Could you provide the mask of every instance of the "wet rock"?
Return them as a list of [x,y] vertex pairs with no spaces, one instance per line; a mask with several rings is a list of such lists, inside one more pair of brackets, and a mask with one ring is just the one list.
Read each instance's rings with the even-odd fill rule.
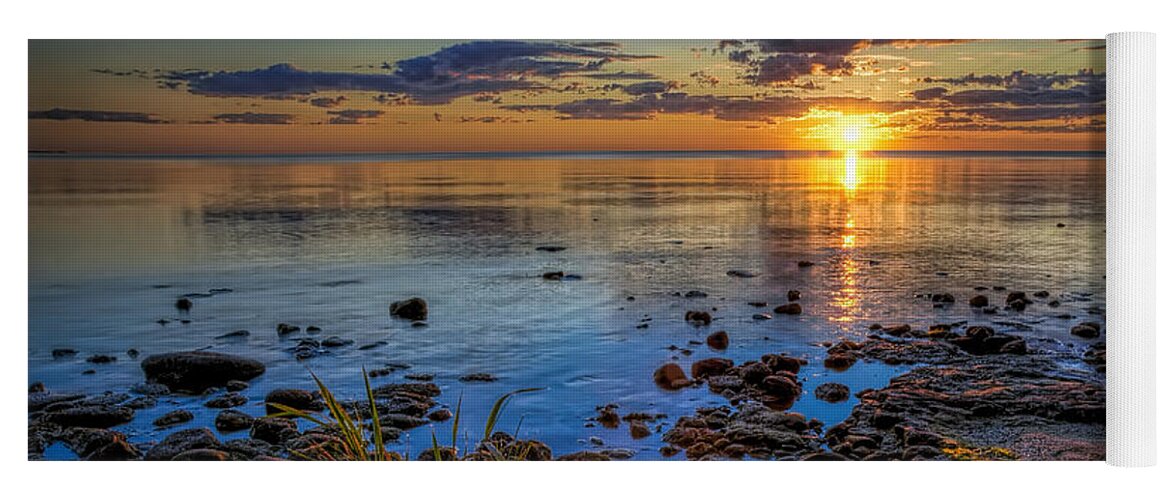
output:
[[435,375],[431,373],[412,373],[404,376],[404,378],[408,380],[421,381],[430,381],[434,379]]
[[[214,337],[217,339],[232,339],[245,338],[250,336],[250,332],[247,330],[237,330],[224,334]],[[279,332],[279,326],[278,328],[278,334]]]
[[393,414],[380,415],[380,422],[383,426],[406,430],[412,429],[424,425],[428,422],[426,419],[414,416],[402,414]]
[[360,350],[369,350],[384,346],[388,344],[387,342],[383,341],[377,341],[372,343],[363,345],[357,348]]
[[135,359],[139,356],[140,352],[136,349],[131,348],[126,351],[127,356],[131,358],[131,359]]
[[427,322],[423,321],[414,321],[412,322],[411,323],[411,327],[414,328],[424,328],[430,325]]
[[549,252],[553,253],[554,252],[559,252],[563,251],[567,249],[567,247],[555,245],[545,245],[536,247],[537,251]]
[[1048,298],[1051,294],[1047,291],[1037,291],[1039,292],[1034,292],[1033,295],[1036,298],[1042,298],[1040,299]]
[[189,312],[193,306],[193,302],[189,299],[184,297],[176,300],[174,307],[178,310],[184,312]]
[[301,331],[301,328],[298,326],[285,323],[279,323],[276,328],[279,336],[284,336],[292,334]]
[[955,298],[952,294],[948,293],[936,293],[931,295],[931,299],[933,303],[950,304],[956,302]]
[[847,370],[855,364],[858,358],[851,353],[836,353],[828,355],[822,364],[827,368],[836,371],[843,371]]
[[297,345],[290,349],[294,356],[298,360],[304,360],[313,358],[325,352],[321,347],[321,343],[316,340],[307,338],[303,338],[298,341]]
[[773,372],[786,372],[792,374],[797,374],[803,365],[808,364],[805,360],[784,355],[772,354],[766,354],[761,356],[761,363],[768,367]]
[[759,301],[754,301],[752,302],[748,302],[748,306],[749,305],[753,307],[759,307],[757,308],[767,307],[768,303],[767,302]]
[[615,429],[619,427],[621,420],[616,410],[618,405],[611,404],[602,406],[596,408],[598,415],[593,419],[605,428],[611,429]]
[[793,315],[800,315],[802,312],[802,306],[798,303],[788,303],[774,308],[774,313],[780,314]]
[[389,308],[390,315],[413,321],[422,321],[427,319],[428,313],[428,309],[426,301],[421,298],[416,297],[392,303]]
[[86,359],[87,362],[95,364],[107,364],[112,363],[117,361],[116,357],[108,355],[92,355]]
[[710,313],[703,311],[687,311],[685,314],[685,321],[696,326],[701,326],[710,325],[712,321],[712,318]]
[[254,424],[255,418],[243,412],[236,410],[229,409],[220,412],[216,417],[214,421],[215,428],[223,433],[229,433],[243,430],[251,428]]
[[801,268],[806,268],[811,267],[815,265],[814,262],[801,260],[803,261],[798,261],[798,267]]
[[156,427],[169,427],[190,421],[194,419],[194,415],[190,411],[179,409],[167,413],[153,421],[153,425]]
[[836,403],[846,401],[850,396],[848,387],[842,384],[830,382],[822,384],[817,387],[815,391],[815,395],[817,399],[831,403]]
[[198,449],[216,449],[220,447],[220,443],[212,431],[206,428],[195,428],[182,430],[170,434],[146,453],[145,459],[149,461],[167,461],[186,451]]
[[85,396],[81,394],[71,394],[43,392],[33,392],[28,394],[28,411],[31,412],[39,411],[58,404],[82,400]]
[[949,342],[974,355],[1005,354],[1026,354],[1028,349],[1022,337],[998,333],[988,327],[982,326],[972,326],[967,329],[962,337],[948,339]]
[[230,380],[225,383],[225,387],[228,391],[233,392],[240,392],[245,390],[250,387],[248,383],[243,381],[235,380]]
[[1106,360],[1107,344],[1104,342],[1099,342],[1088,349],[1083,355],[1083,360],[1087,363],[1093,366],[1100,372],[1106,372]]
[[706,344],[711,348],[717,350],[724,350],[728,348],[730,340],[726,331],[719,331],[709,335],[706,339]]
[[299,389],[282,388],[270,391],[265,397],[265,402],[266,414],[270,415],[280,413],[284,411],[272,405],[280,405],[294,409],[309,412],[324,410],[324,404],[314,393],[307,390]]
[[989,300],[987,296],[983,295],[977,295],[972,297],[969,301],[969,306],[976,308],[983,308],[989,306]]
[[119,432],[103,429],[74,428],[64,431],[60,436],[61,440],[80,458],[87,461],[116,461],[137,460],[142,456],[140,451],[134,445],[129,443],[125,435]]
[[561,271],[554,272],[545,272],[541,277],[546,280],[559,281],[565,277],[565,273]]
[[258,361],[238,356],[206,351],[192,351],[153,355],[142,361],[141,366],[148,379],[168,386],[172,391],[201,392],[209,388],[224,386],[228,380],[249,380],[263,374],[265,370],[264,365]]
[[46,391],[45,385],[41,382],[35,382],[30,384],[28,390],[28,394],[41,393],[45,393]]
[[108,428],[130,422],[134,416],[134,410],[123,406],[103,405],[90,405],[84,406],[67,407],[45,412],[41,417],[43,421],[66,427]]
[[1086,339],[1092,339],[1100,336],[1101,326],[1099,323],[1091,322],[1083,322],[1071,328],[1071,334],[1078,337]]
[[705,379],[711,376],[717,376],[724,375],[728,370],[734,366],[733,360],[722,358],[710,358],[708,359],[698,360],[691,365],[691,375],[693,379]]
[[632,421],[630,424],[630,434],[633,439],[637,440],[645,438],[653,434],[652,432],[647,424],[642,421]]
[[728,276],[742,278],[752,278],[757,276],[757,273],[746,270],[733,269],[735,270],[729,270],[727,273]]
[[75,356],[78,352],[77,350],[65,348],[60,348],[58,349],[53,349],[51,352],[51,356],[56,359]]
[[194,449],[179,453],[170,460],[175,461],[228,461],[232,459],[229,453],[223,451],[211,449]]
[[250,437],[255,439],[273,444],[280,444],[299,435],[296,422],[291,419],[283,418],[268,417],[254,419],[251,429]]
[[488,373],[471,373],[459,377],[459,380],[463,382],[493,382],[499,379],[496,376]]
[[678,364],[670,363],[660,367],[654,372],[653,377],[655,382],[660,388],[668,390],[675,390],[690,386],[692,383],[687,377],[682,368]]
[[687,416],[679,418],[675,426],[663,436],[663,440],[672,446],[665,455],[673,455],[679,449],[685,450],[688,458],[694,460],[721,458],[739,458],[746,454],[761,458],[778,458],[793,459],[820,451],[817,437],[808,433],[808,426],[803,415],[773,410],[756,403],[748,403],[736,412],[726,408],[700,408],[694,417]]
[[557,458],[558,461],[609,461],[611,460],[609,456],[601,452],[589,450],[584,450],[563,455]]
[[1010,292],[1006,298],[1006,306],[1010,309],[1016,311],[1024,311],[1032,302],[1025,292]]
[[426,418],[433,421],[440,422],[446,421],[452,418],[453,414],[450,410],[446,409],[439,409],[427,414]]
[[765,321],[773,319],[774,318],[770,315],[766,313],[754,313],[752,317],[755,320],[761,321]]
[[241,406],[247,403],[248,398],[241,394],[237,393],[229,393],[211,399],[203,403],[205,407],[216,409],[223,409]]
[[315,326],[310,325],[312,326],[307,327],[305,331],[310,334],[314,334],[322,332],[322,328]]
[[791,302],[797,301],[801,299],[801,292],[797,290],[789,290],[787,293],[787,299]]

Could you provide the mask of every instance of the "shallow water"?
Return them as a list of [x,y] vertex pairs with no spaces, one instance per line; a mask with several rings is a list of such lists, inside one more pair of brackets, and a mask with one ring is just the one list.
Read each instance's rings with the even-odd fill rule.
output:
[[[496,396],[524,386],[547,390],[515,397],[498,428],[530,438],[543,440],[558,454],[592,448],[590,436],[656,460],[662,433],[634,442],[625,425],[617,431],[588,426],[596,406],[617,402],[620,412],[666,412],[665,428],[696,407],[727,404],[704,387],[668,393],[653,386],[651,374],[658,365],[719,356],[742,362],[773,351],[807,357],[805,394],[792,409],[831,425],[845,419],[856,400],[832,405],[814,399],[812,389],[826,380],[847,384],[853,392],[881,386],[904,369],[862,362],[842,374],[826,371],[822,341],[864,337],[872,323],[1012,322],[996,328],[1028,336],[1038,348],[1075,351],[1085,344],[1067,333],[1072,323],[1103,319],[1105,304],[1105,169],[1102,157],[1073,155],[615,155],[595,156],[219,158],[29,158],[30,277],[29,378],[59,392],[124,391],[143,377],[127,350],[154,353],[205,348],[262,359],[269,372],[252,381],[246,413],[261,414],[263,395],[275,387],[311,387],[309,368],[345,397],[360,396],[361,370],[395,362],[412,365],[373,382],[400,382],[407,373],[433,373],[444,392],[439,401],[452,407],[463,394],[464,425],[474,437]],[[201,407],[205,397],[168,396],[121,429],[136,442],[156,441],[176,429],[210,425],[217,411]],[[1023,313],[974,314],[966,300],[977,292],[1002,305],[1005,292],[972,291],[977,286],[1051,292],[1061,307],[1039,303]],[[297,341],[277,338],[276,323],[321,326],[320,339],[334,334],[357,342],[301,363],[288,351]],[[412,295],[427,298],[431,312],[426,329],[387,316],[387,304]],[[753,312],[770,312],[791,289],[801,290],[804,315],[753,321]],[[165,431],[153,430],[152,419],[179,407],[192,409],[197,420]],[[721,354],[692,344],[715,330],[728,330],[733,345]],[[431,427],[411,431],[399,447],[414,454],[430,445]],[[196,298],[190,315],[179,314],[172,305],[179,295],[229,288],[231,292]],[[686,310],[713,310],[714,325],[698,329],[683,322]],[[939,309],[916,293],[951,292],[959,303]],[[558,270],[582,275],[581,281],[546,282],[540,274]],[[489,372],[501,378],[493,383],[459,382],[459,375]],[[95,366],[84,359],[93,354],[115,354],[116,363]],[[242,328],[252,332],[247,339],[217,341],[216,336]],[[76,348],[77,357],[53,360],[53,348]],[[541,244],[566,246],[561,253],[535,251]],[[758,274],[751,279],[728,276],[733,268]],[[706,299],[677,296],[691,290],[705,291]],[[440,437],[451,435],[447,423],[433,426]],[[356,347],[378,341],[386,345],[365,351]],[[768,301],[768,309],[753,308],[750,301]],[[667,347],[693,348],[691,357]]]

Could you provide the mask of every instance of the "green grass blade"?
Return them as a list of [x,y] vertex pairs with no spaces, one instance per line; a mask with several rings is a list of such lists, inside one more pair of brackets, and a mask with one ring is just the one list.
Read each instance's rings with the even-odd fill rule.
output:
[[496,425],[498,419],[504,407],[511,397],[519,394],[533,392],[543,390],[543,388],[526,388],[516,390],[508,393],[500,397],[493,406],[489,414],[485,427],[483,440],[487,441],[490,437]]
[[462,400],[463,394],[462,391],[457,402],[457,407],[453,418],[452,435],[451,445],[453,449],[458,449],[457,445],[458,433],[460,422],[462,406]]
[[373,438],[374,446],[375,460],[382,460],[387,456],[383,440],[382,429],[374,395],[371,388],[369,377],[363,366],[362,372],[372,420]]
[[433,426],[431,429],[432,447],[433,454],[434,460],[438,462],[442,461],[442,455],[439,446],[436,433]]

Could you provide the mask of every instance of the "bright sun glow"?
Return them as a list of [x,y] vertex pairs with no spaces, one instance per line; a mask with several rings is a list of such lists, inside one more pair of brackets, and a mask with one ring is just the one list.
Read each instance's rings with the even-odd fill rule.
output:
[[847,125],[842,132],[842,140],[847,144],[856,143],[861,139],[862,131],[860,125]]

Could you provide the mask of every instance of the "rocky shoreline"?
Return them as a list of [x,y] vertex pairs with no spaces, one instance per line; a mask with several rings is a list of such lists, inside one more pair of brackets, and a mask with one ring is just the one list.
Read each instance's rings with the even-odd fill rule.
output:
[[[665,392],[705,385],[729,404],[700,409],[669,424],[666,415],[633,413],[620,417],[615,405],[600,406],[590,424],[616,429],[626,423],[634,440],[661,434],[661,456],[693,459],[868,460],[1102,460],[1105,454],[1105,343],[1095,344],[1079,356],[1033,348],[1024,337],[996,331],[991,325],[968,325],[964,322],[916,329],[909,325],[873,326],[864,340],[825,343],[824,368],[842,372],[861,362],[911,366],[911,370],[892,379],[885,388],[857,392],[858,402],[844,421],[832,426],[789,410],[803,396],[835,404],[850,399],[850,387],[828,382],[811,388],[802,373],[809,360],[778,353],[739,363],[720,357],[696,360],[688,370],[672,362],[647,375]],[[239,409],[250,402],[241,392],[266,369],[262,362],[207,350],[154,354],[140,361],[145,380],[128,391],[93,395],[58,393],[38,382],[30,385],[28,397],[28,458],[37,461],[58,442],[82,460],[229,460],[332,459],[341,442],[337,429],[273,415],[273,404],[310,412],[324,410],[321,393],[295,388],[272,389],[264,398],[265,415],[252,415]],[[451,419],[454,414],[436,401],[442,391],[427,374],[411,374],[407,382],[378,385],[372,390],[384,441],[397,442],[404,431]],[[153,407],[170,394],[205,396],[203,406],[214,415],[214,427],[221,435],[238,434],[243,437],[222,440],[207,426],[172,432],[156,443],[134,443],[113,428],[134,421],[137,411]],[[403,459],[492,459],[488,450],[512,450],[508,456],[526,460],[606,460],[631,458],[635,452],[621,449],[583,450],[555,457],[548,445],[498,432],[462,455],[450,448],[427,449]],[[427,305],[423,299],[413,298],[391,304],[389,315],[426,327]],[[192,410],[178,409],[153,420],[155,429],[166,429],[195,420]],[[345,410],[371,428],[370,401],[342,401]],[[1071,336],[1091,340],[1103,334],[1098,323],[1082,323],[1072,328]],[[709,335],[704,343],[719,353],[729,348],[729,334],[722,330]],[[705,328],[713,319],[707,311],[687,311],[682,323]],[[788,292],[789,303],[775,308],[775,313],[800,315],[800,291]],[[1010,293],[1006,303],[1013,309],[1033,303],[1026,294]],[[976,314],[988,314],[988,298],[980,294],[969,301]],[[493,374],[475,373],[459,377],[462,382],[492,382]],[[282,323],[277,330],[284,337],[301,329]],[[954,296],[931,296],[932,303],[954,303]],[[310,355],[320,344],[293,353]],[[397,365],[371,374],[386,375]],[[190,300],[175,307],[191,309]]]

